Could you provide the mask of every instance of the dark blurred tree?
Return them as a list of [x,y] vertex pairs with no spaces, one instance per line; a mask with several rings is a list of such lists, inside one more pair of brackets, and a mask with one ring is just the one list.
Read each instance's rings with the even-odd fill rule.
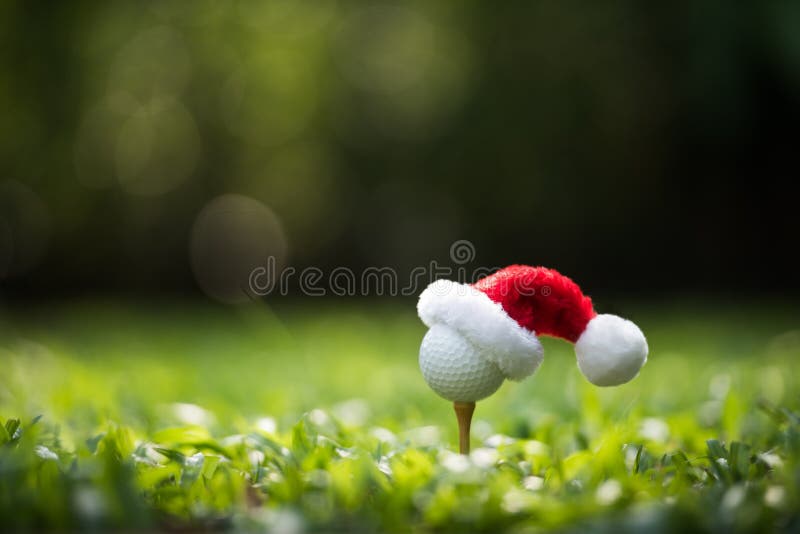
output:
[[284,229],[291,263],[323,267],[385,265],[408,269],[433,259],[446,260],[451,241],[465,237],[477,246],[476,266],[522,262],[555,266],[597,291],[797,291],[790,252],[800,226],[793,193],[794,128],[800,116],[800,8],[796,2],[680,2],[658,7],[631,2],[602,5],[555,2],[407,2],[378,4],[305,2],[85,2],[53,4],[13,1],[0,6],[0,164],[0,288],[7,296],[95,291],[196,292],[188,247],[193,225],[202,208],[220,194],[237,193],[254,198],[272,210]]

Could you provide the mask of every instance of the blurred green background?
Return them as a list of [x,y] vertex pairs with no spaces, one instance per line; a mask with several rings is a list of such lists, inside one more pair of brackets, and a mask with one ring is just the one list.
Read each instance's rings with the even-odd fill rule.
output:
[[[688,1],[657,5],[639,2],[293,1],[32,2],[5,0],[0,9],[0,530],[335,531],[540,531],[544,530],[696,532],[797,530],[800,506],[799,281],[792,253],[800,225],[795,189],[800,91],[800,2]],[[648,336],[651,357],[638,378],[618,388],[594,388],[580,375],[568,343],[545,338],[546,360],[538,374],[479,403],[472,435],[475,452],[469,459],[456,455],[453,407],[427,388],[416,363],[424,327],[416,317],[412,293],[394,300],[366,290],[362,299],[304,297],[294,277],[286,298],[273,294],[251,306],[217,306],[248,301],[249,274],[275,257],[277,268],[353,269],[392,268],[402,288],[417,267],[462,267],[448,278],[470,278],[475,269],[522,263],[554,267],[579,282],[601,310],[633,319]],[[467,239],[466,257],[450,248]]]
[[[191,2],[1,2],[0,21],[0,290],[7,298],[96,293],[199,294],[196,271],[218,273],[216,261],[246,249],[278,256],[283,265],[362,268],[371,265],[406,270],[434,259],[445,261],[452,241],[465,237],[477,246],[476,264],[495,267],[515,262],[555,266],[593,290],[645,295],[668,292],[797,293],[798,281],[788,252],[800,226],[790,183],[796,173],[796,127],[800,113],[800,4],[791,1],[759,2],[678,1],[660,7],[631,1],[603,5],[567,2],[433,2],[231,1],[198,0]],[[243,195],[258,212],[251,221],[203,220],[204,208],[227,192]]]

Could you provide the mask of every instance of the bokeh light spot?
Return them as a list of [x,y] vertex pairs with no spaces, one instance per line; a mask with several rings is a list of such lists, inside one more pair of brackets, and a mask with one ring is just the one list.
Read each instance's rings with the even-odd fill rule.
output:
[[303,57],[286,49],[270,51],[250,58],[230,76],[222,88],[220,106],[222,118],[231,133],[249,143],[260,146],[273,146],[291,139],[304,131],[312,120],[317,104],[316,85],[302,65]]
[[180,94],[188,83],[191,76],[191,55],[182,35],[166,25],[143,30],[119,51],[109,74],[109,92],[124,90],[142,99]]
[[197,216],[192,231],[190,246],[191,265],[197,282],[206,294],[219,301],[232,304],[246,302],[250,299],[250,276],[254,269],[268,266],[268,258],[274,257],[274,266],[278,269],[285,264],[287,253],[287,242],[281,222],[271,209],[258,200],[240,194],[225,194],[210,201]]
[[458,108],[470,86],[470,62],[472,54],[463,37],[456,31],[432,20],[422,11],[394,6],[372,6],[356,12],[344,23],[338,36],[337,61],[342,77],[358,92],[372,127],[392,138],[424,139],[434,134],[452,112]]
[[187,109],[178,101],[171,99],[156,99],[141,107],[129,117],[122,127],[117,140],[115,153],[117,176],[122,188],[131,194],[146,195],[157,195],[172,190],[185,180],[194,171],[198,161],[200,150],[200,139],[194,119]]
[[116,171],[115,150],[117,138],[121,127],[132,112],[138,108],[138,103],[129,95],[125,93],[120,93],[105,98],[86,112],[76,133],[74,151],[74,159],[76,174],[79,181],[85,186],[93,188],[103,188],[112,186],[117,183],[116,178]]

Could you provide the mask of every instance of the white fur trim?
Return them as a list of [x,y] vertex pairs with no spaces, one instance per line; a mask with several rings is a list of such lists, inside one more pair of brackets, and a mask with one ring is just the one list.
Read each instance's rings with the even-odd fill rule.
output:
[[543,360],[543,349],[538,339],[534,333],[523,328],[505,312],[501,305],[492,301],[486,294],[468,285],[446,280],[438,280],[427,287],[420,296],[417,309],[420,318],[429,327],[439,324],[444,324],[455,330],[480,349],[480,354],[497,365],[506,377],[512,380],[520,380],[534,373]]
[[629,381],[635,377],[647,360],[648,346],[644,333],[632,322],[615,315],[603,314],[592,318],[575,344],[575,350],[579,368],[589,381],[598,386],[615,386]]

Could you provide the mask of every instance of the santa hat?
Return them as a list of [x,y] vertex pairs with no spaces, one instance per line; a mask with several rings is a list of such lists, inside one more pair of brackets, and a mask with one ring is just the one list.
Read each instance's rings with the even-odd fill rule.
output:
[[427,326],[443,325],[463,338],[476,349],[476,353],[495,364],[506,379],[520,380],[534,373],[543,360],[543,349],[536,335],[547,335],[561,338],[574,343],[579,369],[589,381],[598,386],[613,386],[627,382],[636,376],[647,359],[648,345],[642,332],[634,323],[615,315],[595,313],[591,301],[572,280],[552,269],[513,264],[471,285],[442,280],[432,283],[421,294],[418,305],[418,315]]

